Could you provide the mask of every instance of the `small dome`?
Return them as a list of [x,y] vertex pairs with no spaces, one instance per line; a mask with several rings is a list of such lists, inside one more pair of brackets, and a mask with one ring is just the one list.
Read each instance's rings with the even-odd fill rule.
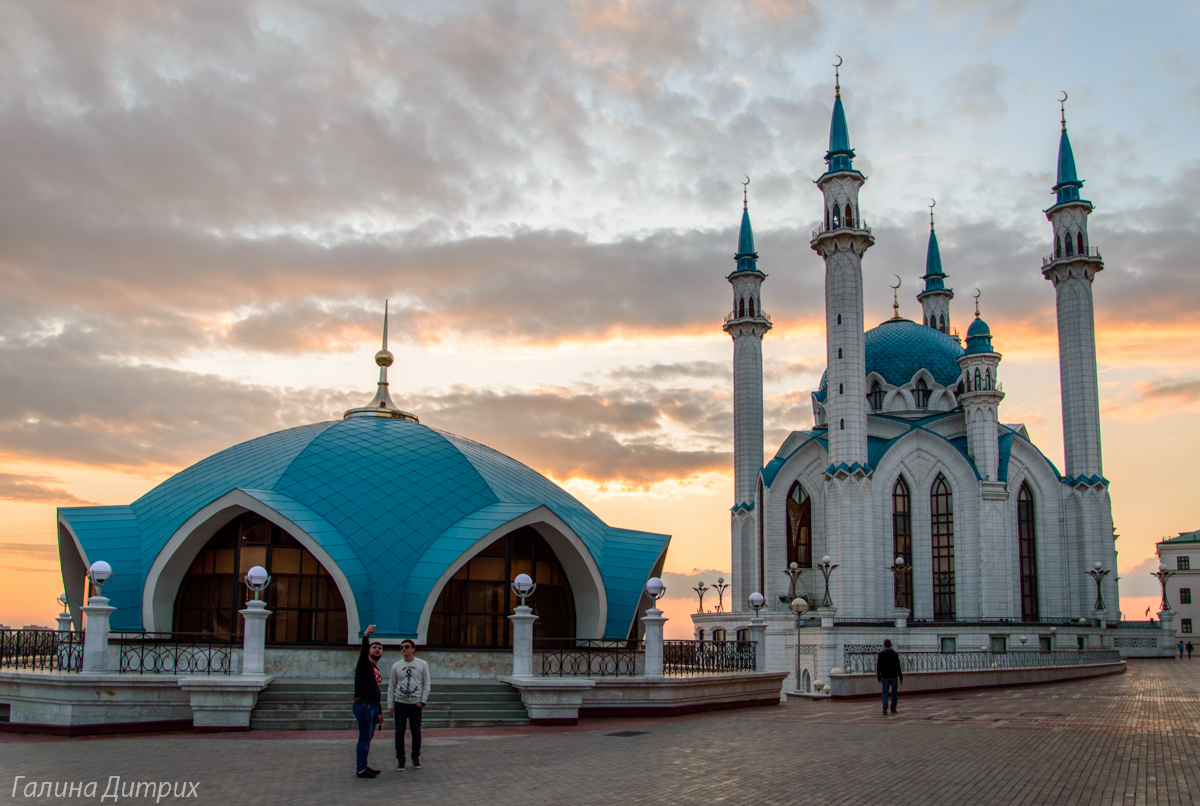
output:
[[967,332],[967,337],[978,336],[990,336],[990,329],[986,322],[982,319],[976,318],[971,324]]
[[[889,384],[899,386],[909,383],[920,369],[925,368],[939,385],[950,387],[956,384],[961,374],[957,360],[965,351],[954,338],[933,328],[905,319],[896,319],[886,321],[865,333],[866,374],[877,373]],[[827,373],[822,376],[817,399],[823,402],[827,389]]]

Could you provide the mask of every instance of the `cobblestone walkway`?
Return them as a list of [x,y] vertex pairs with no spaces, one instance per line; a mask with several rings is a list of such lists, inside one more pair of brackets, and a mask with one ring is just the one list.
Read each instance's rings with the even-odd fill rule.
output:
[[902,688],[899,716],[882,718],[877,701],[808,702],[671,719],[587,721],[574,729],[524,728],[427,731],[422,771],[392,772],[392,733],[376,736],[371,762],[385,771],[376,781],[353,778],[354,735],[347,733],[286,733],[201,736],[182,734],[93,739],[0,736],[0,801],[22,802],[21,789],[11,798],[14,775],[25,775],[24,781],[98,781],[101,792],[111,774],[128,781],[197,781],[200,802],[248,804],[337,804],[358,802],[537,806],[541,804],[804,804],[1072,804],[1191,804],[1200,801],[1200,657],[1195,661],[1132,661],[1126,674],[1092,681],[905,698]]

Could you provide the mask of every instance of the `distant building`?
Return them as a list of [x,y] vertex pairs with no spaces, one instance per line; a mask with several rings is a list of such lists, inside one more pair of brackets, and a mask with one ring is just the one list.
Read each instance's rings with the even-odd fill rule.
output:
[[1200,623],[1200,530],[1183,533],[1156,544],[1156,555],[1167,570],[1173,572],[1166,582],[1166,596],[1169,607],[1175,611],[1176,638],[1186,641],[1192,640]]

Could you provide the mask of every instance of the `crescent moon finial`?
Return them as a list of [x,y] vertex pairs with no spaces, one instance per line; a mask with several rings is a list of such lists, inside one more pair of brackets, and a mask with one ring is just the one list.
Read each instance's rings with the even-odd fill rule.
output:
[[934,229],[934,215],[933,210],[936,206],[936,200],[931,197],[931,202],[928,206],[930,209],[930,221],[931,233]]
[[1065,90],[1061,92],[1063,96],[1060,100],[1060,104],[1062,131],[1066,132],[1065,111],[1065,103],[1068,98],[1068,94]]
[[839,54],[834,56],[838,59],[838,62],[834,64],[835,68],[840,68],[840,66],[844,63],[842,58]]
[[748,203],[747,194],[748,186],[750,182],[750,178],[747,176],[745,176],[745,182],[743,182],[744,188],[743,192],[744,194],[744,210],[748,210]]
[[843,63],[843,59],[839,54],[835,57],[839,60],[832,66],[835,66],[835,97],[840,98],[840,67]]
[[981,295],[980,290],[976,287],[974,296],[976,308],[975,313],[976,320],[980,318],[979,299]]
[[889,286],[896,290],[902,285],[902,281],[899,275],[894,275],[897,280],[897,284],[894,286]]
[[898,288],[902,285],[902,281],[899,275],[893,275],[897,278],[897,283],[895,286],[891,286],[894,292],[893,307],[893,320],[897,320],[901,319],[898,312]]
[[1065,90],[1061,92],[1063,96],[1060,100],[1060,103],[1065,103],[1065,102],[1069,97],[1068,93]]

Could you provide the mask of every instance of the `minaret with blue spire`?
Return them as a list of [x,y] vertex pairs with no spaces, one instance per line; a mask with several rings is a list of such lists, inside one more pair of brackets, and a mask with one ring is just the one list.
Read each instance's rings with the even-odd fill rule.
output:
[[[1103,619],[1109,611],[1092,611],[1092,581],[1083,574],[1097,563],[1111,570],[1117,566],[1108,483],[1103,474],[1093,292],[1094,276],[1104,268],[1098,249],[1091,246],[1086,226],[1094,205],[1080,196],[1083,181],[1079,178],[1066,126],[1064,93],[1055,192],[1057,202],[1044,212],[1053,228],[1053,251],[1043,259],[1042,274],[1055,286],[1056,298],[1064,451],[1064,483],[1070,488],[1063,506],[1065,533],[1074,537],[1068,548],[1068,596],[1071,612],[1089,613]],[[1112,574],[1102,582],[1103,599],[1114,612],[1119,611],[1119,594]]]
[[967,433],[968,453],[975,465],[982,482],[999,482],[999,454],[998,407],[1004,396],[998,376],[998,366],[1002,356],[993,349],[990,328],[980,316],[977,291],[975,319],[967,330],[966,351],[957,361],[963,372],[963,390],[957,398],[963,410]]
[[933,205],[930,205],[930,232],[927,250],[926,270],[921,279],[925,281],[924,289],[916,296],[923,308],[923,323],[943,333],[951,334],[951,326],[949,305],[954,296],[953,290],[945,287],[946,276],[943,270],[939,247],[934,226]]
[[734,344],[733,391],[735,491],[731,526],[733,553],[733,602],[745,602],[750,593],[762,589],[759,580],[763,560],[759,555],[755,527],[757,482],[763,463],[764,418],[763,413],[763,376],[762,339],[773,324],[763,310],[761,300],[761,285],[766,276],[758,267],[746,193],[744,188],[744,205],[734,271],[727,276],[733,291],[733,310],[726,316],[723,329],[730,334]]
[[818,411],[818,427],[826,427],[828,455],[825,526],[827,552],[843,569],[833,578],[831,592],[844,617],[873,616],[884,603],[877,601],[876,569],[869,563],[850,563],[852,559],[871,557],[872,547],[867,545],[867,536],[872,534],[872,468],[868,465],[867,414],[862,256],[875,241],[862,216],[858,193],[867,178],[852,165],[855,153],[851,146],[840,90],[840,74],[835,71],[835,97],[825,171],[815,182],[823,195],[823,220],[811,239],[811,248],[824,259],[827,357],[827,393]]
[[1096,274],[1104,268],[1098,249],[1090,246],[1086,223],[1094,205],[1079,196],[1083,182],[1079,179],[1065,121],[1064,104],[1057,166],[1056,203],[1045,212],[1053,227],[1053,252],[1043,260],[1042,274],[1055,285],[1056,292],[1065,457],[1064,469],[1068,478],[1090,485],[1103,481],[1092,282]]

